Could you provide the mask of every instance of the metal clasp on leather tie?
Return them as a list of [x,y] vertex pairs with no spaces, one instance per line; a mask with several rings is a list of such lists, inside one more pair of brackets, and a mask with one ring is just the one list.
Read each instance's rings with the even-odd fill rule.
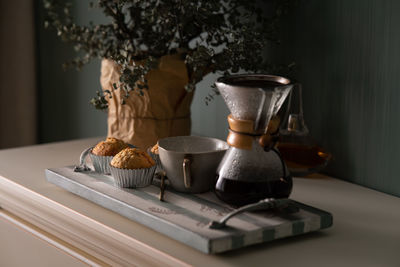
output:
[[80,156],[80,161],[79,166],[75,166],[74,168],[74,172],[81,172],[88,171],[92,170],[85,164],[86,159],[93,147],[90,147],[83,151]]
[[267,152],[269,151],[273,148],[274,148],[276,144],[279,140],[279,131],[273,134],[266,134],[261,136],[259,140],[259,144],[265,149],[263,150]]

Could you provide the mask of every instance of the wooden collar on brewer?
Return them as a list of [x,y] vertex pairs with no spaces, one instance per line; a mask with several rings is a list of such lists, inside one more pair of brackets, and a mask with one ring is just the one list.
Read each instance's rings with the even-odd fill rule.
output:
[[231,113],[228,117],[229,128],[229,133],[227,138],[227,142],[229,145],[237,148],[251,150],[254,138],[258,138],[261,146],[268,150],[275,145],[278,136],[279,124],[280,120],[278,116],[273,117],[270,121],[268,125],[268,129],[266,134],[255,133],[254,121],[250,120],[243,120],[235,119]]

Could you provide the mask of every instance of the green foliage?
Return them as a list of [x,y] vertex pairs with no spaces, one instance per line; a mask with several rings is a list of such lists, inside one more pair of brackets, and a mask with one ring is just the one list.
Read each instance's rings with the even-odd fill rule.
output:
[[[263,51],[269,42],[277,42],[277,24],[278,20],[287,7],[290,0],[272,0],[268,1],[246,0],[215,0],[211,1],[185,0],[99,0],[95,3],[90,1],[90,7],[101,9],[104,14],[110,18],[110,23],[97,25],[90,24],[85,26],[77,25],[71,15],[71,4],[61,0],[44,0],[44,7],[46,11],[45,26],[54,28],[62,40],[72,43],[76,51],[80,51],[82,55],[67,63],[66,66],[74,66],[79,69],[93,58],[105,58],[113,60],[121,66],[121,76],[118,84],[113,85],[114,89],[120,88],[125,91],[126,98],[133,91],[143,94],[142,90],[148,89],[145,76],[150,70],[156,68],[160,57],[169,54],[181,53],[189,72],[190,82],[185,88],[189,91],[194,90],[195,86],[206,75],[211,72],[221,72],[222,74],[235,73],[240,69],[253,72],[263,72],[271,70],[271,65],[262,58]],[[96,108],[103,109],[107,108],[106,98],[110,96],[110,92],[97,92],[97,96],[90,101]],[[214,89],[209,100],[218,92]],[[265,11],[265,5],[270,8]]]

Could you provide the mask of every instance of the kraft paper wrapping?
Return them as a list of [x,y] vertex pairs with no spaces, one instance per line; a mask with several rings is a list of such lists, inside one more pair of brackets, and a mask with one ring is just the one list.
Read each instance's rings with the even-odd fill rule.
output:
[[190,106],[193,98],[193,94],[186,91],[184,87],[188,82],[188,73],[184,62],[179,55],[167,55],[160,58],[159,68],[149,72],[146,77],[148,81],[149,89],[143,91],[144,95],[142,96],[136,91],[131,92],[130,97],[126,100],[126,104],[122,105],[121,101],[124,93],[121,89],[113,90],[113,83],[118,84],[120,75],[120,68],[114,61],[103,59],[101,67],[101,76],[100,80],[103,90],[110,90],[112,94],[112,98],[108,99],[108,136],[117,138],[141,148],[145,149],[157,143],[158,139],[170,136],[190,135],[191,122],[190,113]]

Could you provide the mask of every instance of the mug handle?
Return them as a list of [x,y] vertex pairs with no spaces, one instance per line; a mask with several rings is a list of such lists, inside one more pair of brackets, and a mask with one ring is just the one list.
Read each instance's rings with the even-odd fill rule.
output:
[[75,166],[74,168],[74,172],[81,172],[88,171],[92,170],[85,164],[86,159],[89,154],[89,153],[93,147],[89,147],[81,153],[80,157],[80,161],[79,166]]
[[190,166],[191,162],[189,158],[187,157],[185,157],[183,161],[183,166],[182,164],[183,169],[183,173],[184,181],[185,188],[190,188],[191,186],[191,181]]

